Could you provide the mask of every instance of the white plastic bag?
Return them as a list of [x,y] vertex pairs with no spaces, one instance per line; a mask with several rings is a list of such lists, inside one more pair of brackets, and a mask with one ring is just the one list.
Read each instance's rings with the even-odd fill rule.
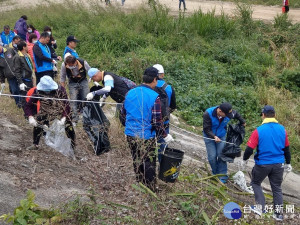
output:
[[238,185],[242,190],[249,193],[254,194],[253,190],[251,186],[248,187],[246,183],[246,181],[244,173],[242,171],[238,171],[233,177],[234,183]]
[[46,145],[47,145],[55,150],[68,157],[75,158],[74,152],[71,146],[71,139],[68,138],[65,133],[65,126],[63,125],[59,125],[57,119],[54,120],[54,121],[48,130],[47,129],[45,140]]

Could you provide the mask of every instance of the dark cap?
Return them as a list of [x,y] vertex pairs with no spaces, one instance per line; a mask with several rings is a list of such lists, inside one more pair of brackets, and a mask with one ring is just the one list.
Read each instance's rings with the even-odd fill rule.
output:
[[80,41],[76,39],[75,36],[68,36],[66,41],[67,45],[68,43],[74,41],[74,42],[78,42]]
[[275,113],[275,110],[273,106],[269,105],[265,105],[262,110],[262,113],[266,114],[269,113]]
[[152,77],[158,77],[158,70],[156,68],[152,67],[148,67],[144,72],[144,75]]
[[219,108],[220,108],[222,112],[224,112],[227,117],[229,118],[233,118],[232,107],[233,106],[229,103],[227,102],[223,102],[225,103],[220,104]]

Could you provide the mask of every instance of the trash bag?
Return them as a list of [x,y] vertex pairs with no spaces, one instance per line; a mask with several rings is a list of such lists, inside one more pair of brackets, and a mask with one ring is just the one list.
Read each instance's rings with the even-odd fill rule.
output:
[[254,194],[253,190],[251,186],[247,186],[245,176],[243,172],[242,171],[238,171],[233,177],[234,183],[238,185],[242,190],[249,193]]
[[227,133],[226,142],[233,143],[234,144],[230,144],[226,143],[226,144],[220,156],[223,161],[230,162],[232,163],[233,162],[235,157],[240,157],[241,155],[241,148],[239,147],[243,142],[245,135],[245,129],[243,125],[241,124],[237,124],[231,125],[232,124],[228,125]]
[[51,126],[46,131],[45,141],[46,145],[47,145],[55,150],[68,157],[75,159],[75,157],[73,149],[71,145],[71,139],[68,138],[65,133],[65,126],[63,125],[59,125],[58,121],[59,120],[55,119]]
[[94,150],[96,155],[99,155],[110,150],[110,143],[108,135],[108,129],[110,125],[109,120],[107,119],[100,106],[100,104],[90,102],[92,103],[85,103],[83,107],[83,127],[92,142],[93,142],[94,146]]

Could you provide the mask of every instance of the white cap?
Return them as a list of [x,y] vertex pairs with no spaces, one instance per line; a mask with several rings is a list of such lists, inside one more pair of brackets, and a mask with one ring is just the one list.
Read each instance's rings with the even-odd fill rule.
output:
[[73,55],[71,53],[67,52],[64,56],[64,61],[65,61],[67,57]]
[[164,69],[162,65],[158,64],[156,64],[152,66],[157,69],[159,74],[160,74],[164,73]]

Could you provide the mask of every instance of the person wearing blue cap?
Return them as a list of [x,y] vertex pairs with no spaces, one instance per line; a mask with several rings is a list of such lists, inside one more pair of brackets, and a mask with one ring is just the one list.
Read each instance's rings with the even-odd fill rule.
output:
[[[73,150],[75,147],[75,132],[71,121],[71,117],[69,101],[55,100],[46,98],[68,99],[66,91],[62,86],[58,86],[56,82],[49,76],[45,75],[41,79],[33,93],[26,104],[24,109],[25,115],[28,119],[30,125],[34,126],[33,135],[33,145],[25,149],[28,150],[38,150],[40,138],[43,133],[43,129],[48,127],[50,122],[56,119],[60,119],[59,120],[58,124],[64,125],[67,137],[71,139],[71,143]],[[41,97],[39,99],[33,97]],[[37,104],[39,106],[37,109]]]
[[87,100],[91,100],[93,99],[95,95],[102,95],[102,98],[100,100],[100,105],[103,106],[106,98],[110,95],[112,99],[118,103],[122,103],[125,99],[125,97],[128,91],[136,86],[135,83],[128,79],[124,77],[121,77],[113,73],[104,71],[101,71],[95,68],[91,68],[88,72],[89,77],[95,82],[102,82],[102,83],[104,87],[101,89],[97,91],[91,92],[86,96]]
[[252,133],[247,143],[247,146],[243,156],[243,164],[246,165],[248,160],[253,153],[253,151],[256,147],[256,152],[254,156],[255,164],[252,170],[252,176],[251,183],[255,197],[256,206],[250,209],[260,216],[265,208],[265,198],[261,187],[261,183],[268,176],[273,194],[274,213],[273,218],[278,221],[283,220],[283,201],[281,185],[283,180],[283,173],[285,169],[288,173],[292,171],[292,167],[290,163],[291,159],[291,156],[289,148],[289,142],[287,133],[283,125],[279,124],[275,117],[275,111],[274,107],[270,105],[266,105],[262,110],[261,116],[263,120],[262,125],[256,128]]
[[121,112],[123,117],[126,118],[124,125],[125,125],[125,134],[127,137],[127,141],[131,150],[133,161],[134,170],[136,174],[136,178],[138,182],[142,182],[152,190],[155,191],[156,177],[156,156],[155,152],[156,144],[156,139],[164,138],[164,142],[168,143],[174,140],[171,135],[166,133],[163,122],[161,111],[161,107],[159,94],[153,90],[157,86],[158,75],[158,71],[155,67],[150,67],[145,70],[143,77],[143,84],[132,89],[128,92]]

